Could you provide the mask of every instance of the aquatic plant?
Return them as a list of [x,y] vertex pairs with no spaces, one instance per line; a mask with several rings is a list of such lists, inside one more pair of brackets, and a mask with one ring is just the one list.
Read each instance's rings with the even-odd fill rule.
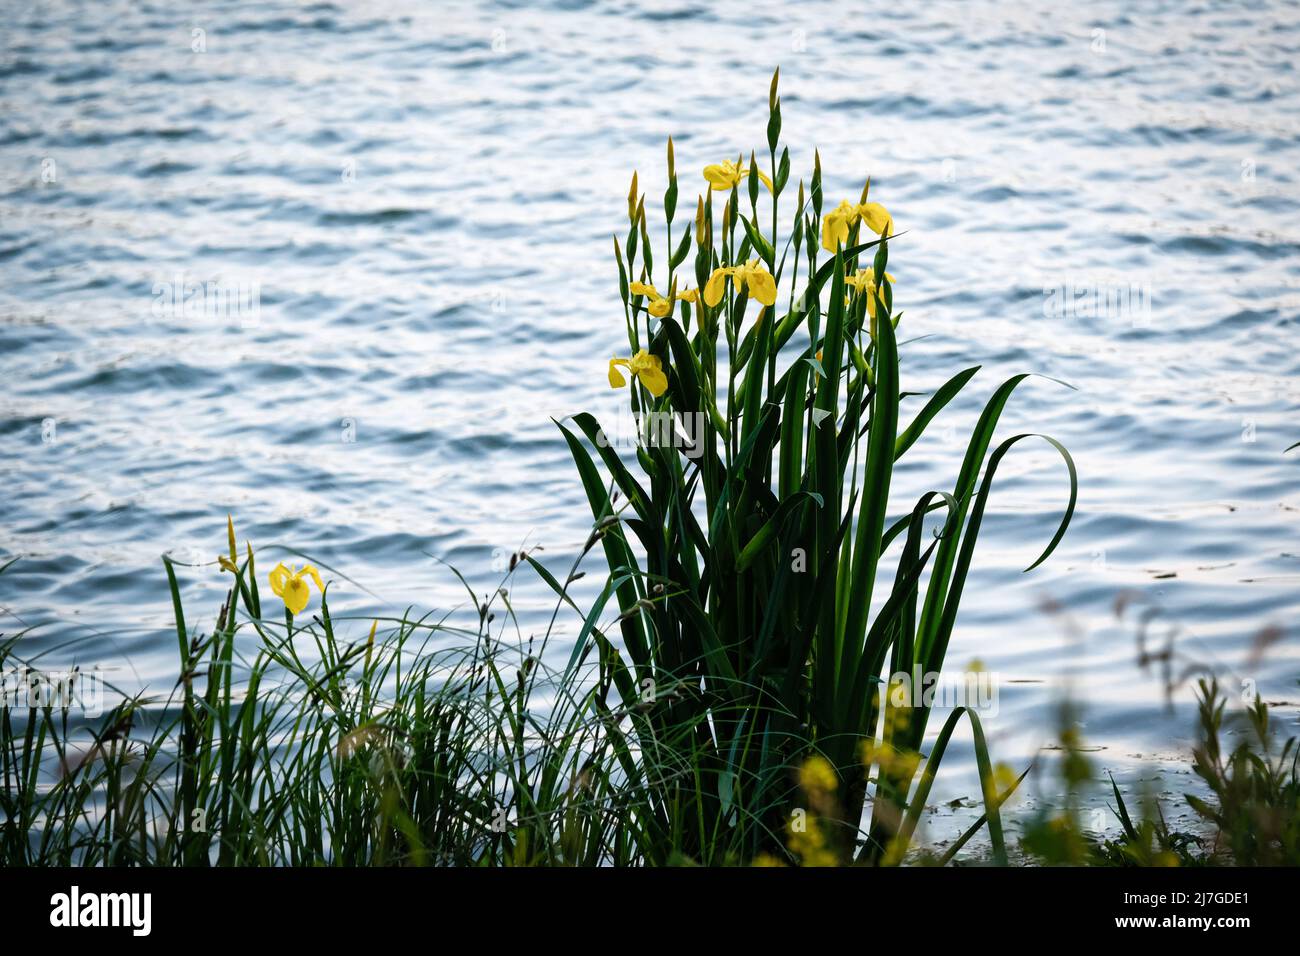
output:
[[[820,156],[782,234],[780,202],[791,182],[775,75],[769,96],[768,175],[753,155],[709,164],[692,226],[673,239],[678,183],[671,139],[664,206],[667,269],[656,277],[645,200],[632,179],[627,240],[615,244],[629,352],[608,362],[609,385],[627,389],[633,413],[691,423],[685,443],[648,441],[636,450],[635,475],[589,414],[561,427],[593,512],[592,533],[563,580],[530,554],[520,554],[488,597],[468,590],[476,623],[469,629],[410,615],[359,624],[364,640],[340,636],[320,570],[277,565],[266,580],[278,600],[264,609],[252,546],[239,559],[232,521],[219,565],[231,588],[210,632],[187,624],[174,562],[165,561],[176,622],[178,678],[168,693],[129,696],[98,720],[72,719],[73,709],[38,700],[0,713],[0,863],[93,865],[330,864],[588,865],[901,862],[959,720],[970,720],[986,813],[945,855],[987,826],[995,860],[1006,860],[999,808],[1021,777],[995,772],[977,712],[957,707],[922,754],[931,705],[889,676],[941,671],[998,464],[1026,434],[992,443],[1001,412],[1025,375],[1006,380],[985,404],[951,492],[933,490],[891,521],[888,498],[894,467],[979,369],[959,370],[902,424],[904,393],[888,247],[896,237],[893,216],[867,193],[823,213]],[[542,639],[519,633],[505,585],[524,561],[558,594],[555,615],[576,613],[583,623],[569,659],[552,662]],[[586,557],[599,548],[609,573],[595,601],[581,609],[569,592]],[[1052,439],[1071,479],[1065,514],[1035,567],[1057,547],[1073,513],[1077,479],[1068,452]],[[23,632],[0,640],[0,666],[17,661]],[[760,217],[760,183],[769,195],[770,219]],[[943,519],[928,537],[924,521],[938,511]]]
[[1171,828],[1166,820],[1158,798],[1148,787],[1140,795],[1141,814],[1135,821],[1112,775],[1110,782],[1115,804],[1112,808],[1122,827],[1122,833],[1116,838],[1091,847],[1094,865],[1133,867],[1182,867],[1207,865],[1208,859],[1202,848],[1204,840],[1196,834]]
[[[626,822],[644,792],[617,769],[629,753],[605,727],[620,717],[602,709],[586,668],[561,679],[544,660],[544,642],[509,634],[515,623],[504,584],[481,598],[466,585],[478,627],[461,628],[425,617],[363,622],[362,639],[345,640],[336,629],[362,623],[334,620],[325,586],[310,617],[279,566],[270,575],[287,615],[281,620],[262,602],[253,547],[236,563],[232,524],[229,551],[219,562],[233,579],[212,629],[187,626],[175,564],[165,559],[177,626],[178,676],[169,693],[130,695],[94,719],[80,690],[55,695],[7,685],[0,713],[0,865],[582,865],[639,863],[647,858],[638,832]],[[19,656],[29,630],[0,636],[0,669],[44,688],[50,675]]]
[[[994,390],[972,432],[952,491],[930,491],[892,522],[889,507],[893,471],[939,413],[970,383],[980,366],[959,370],[902,424],[912,393],[904,390],[893,279],[886,270],[890,246],[902,240],[886,207],[862,194],[823,213],[823,168],[817,153],[807,188],[801,179],[790,209],[790,149],[781,145],[781,106],[776,73],[769,92],[765,174],[755,153],[707,165],[693,220],[675,233],[680,190],[674,143],[668,140],[662,255],[634,173],[628,199],[628,232],[614,250],[630,355],[610,363],[611,385],[626,385],[615,365],[634,371],[628,402],[643,434],[629,462],[590,413],[561,424],[598,528],[610,576],[590,619],[613,599],[624,658],[592,623],[585,628],[572,663],[598,649],[623,700],[648,699],[631,717],[641,739],[687,736],[691,777],[663,785],[640,823],[689,858],[708,863],[785,852],[780,834],[799,793],[794,772],[812,752],[824,758],[837,776],[830,843],[841,862],[897,862],[908,846],[948,741],[963,716],[972,725],[994,855],[1005,858],[998,793],[978,714],[961,708],[950,714],[916,777],[930,709],[923,701],[878,694],[885,673],[938,673],[942,668],[998,465],[1026,433],[992,444],[1001,412],[1026,375],[1015,375]],[[1030,570],[1048,558],[1067,530],[1078,491],[1074,464],[1062,444],[1041,436],[1063,456],[1070,492],[1058,527]],[[923,523],[934,512],[944,513],[937,532],[926,536]],[[860,824],[868,801],[873,812],[865,834]]]
[[1222,745],[1227,700],[1214,676],[1198,679],[1198,743],[1192,752],[1192,770],[1209,792],[1186,792],[1182,797],[1202,821],[1195,832],[1170,827],[1158,796],[1147,787],[1140,795],[1141,815],[1134,815],[1113,776],[1108,779],[1121,832],[1115,839],[1097,841],[1080,827],[1077,796],[1083,786],[1095,782],[1072,725],[1063,727],[1061,772],[1065,797],[1062,807],[1042,809],[1029,821],[1021,848],[1036,862],[1049,865],[1089,865],[1135,867],[1238,866],[1300,866],[1300,737],[1281,739],[1270,718],[1267,704],[1258,696],[1231,719],[1243,731],[1229,752]]
[[1192,770],[1210,790],[1211,800],[1187,793],[1186,802],[1214,829],[1210,857],[1245,866],[1300,865],[1300,738],[1290,737],[1281,741],[1271,721],[1267,704],[1257,695],[1240,717],[1244,731],[1229,751],[1221,743],[1226,701],[1215,679],[1200,679],[1198,687],[1199,744],[1194,748]]

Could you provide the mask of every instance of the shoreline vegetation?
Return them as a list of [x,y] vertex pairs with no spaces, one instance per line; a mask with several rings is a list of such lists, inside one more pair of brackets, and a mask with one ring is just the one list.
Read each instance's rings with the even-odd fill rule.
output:
[[[1294,864],[1300,860],[1296,740],[1279,745],[1262,701],[1246,712],[1251,734],[1223,747],[1224,698],[1212,680],[1201,684],[1202,741],[1192,762],[1211,799],[1187,796],[1210,835],[1171,832],[1156,801],[1112,790],[1123,835],[1100,845],[1080,825],[1077,793],[1096,778],[1069,720],[1061,720],[1063,806],[1032,819],[1018,847],[1008,847],[1001,810],[1031,770],[993,762],[978,707],[955,706],[930,738],[931,704],[888,675],[941,675],[998,465],[1022,440],[1043,440],[1060,454],[1068,475],[1061,516],[1030,572],[1054,553],[1073,516],[1079,482],[1069,451],[1052,437],[1021,433],[994,444],[999,417],[1028,374],[1008,378],[987,399],[950,490],[929,491],[892,522],[887,514],[893,470],[980,369],[961,369],[925,399],[906,389],[888,248],[903,236],[867,181],[856,201],[824,202],[821,155],[795,187],[782,130],[778,72],[770,84],[765,156],[721,158],[707,167],[691,221],[679,221],[675,146],[668,140],[662,229],[652,228],[636,173],[628,196],[628,232],[613,243],[629,351],[608,361],[609,386],[626,390],[632,415],[668,423],[625,458],[589,413],[557,422],[592,512],[592,532],[562,581],[528,551],[516,554],[495,592],[480,596],[462,576],[477,622],[405,616],[371,621],[364,640],[342,635],[364,625],[331,617],[327,585],[314,566],[261,568],[251,543],[240,554],[232,519],[219,565],[231,587],[211,629],[187,627],[175,563],[164,557],[176,621],[178,676],[170,693],[128,696],[93,720],[50,698],[0,712],[0,863],[7,865],[877,866],[952,863],[977,833],[988,840],[975,862],[1092,865]],[[917,829],[953,734],[968,725],[980,778],[983,816],[939,853],[917,843]],[[556,609],[544,634],[526,636],[510,605],[510,579],[527,568],[555,592]],[[556,621],[572,613],[582,625],[567,659],[546,649]],[[596,563],[604,583],[590,606],[580,608],[568,591]],[[19,664],[22,633],[0,637],[0,670]]]

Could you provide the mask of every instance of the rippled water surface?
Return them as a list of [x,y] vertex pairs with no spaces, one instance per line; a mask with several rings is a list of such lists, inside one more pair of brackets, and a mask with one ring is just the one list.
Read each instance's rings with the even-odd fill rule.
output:
[[[1087,703],[1084,732],[1101,766],[1136,775],[1145,763],[1175,760],[1190,732],[1189,708],[1165,712],[1159,669],[1136,666],[1134,607],[1159,607],[1181,657],[1257,683],[1294,725],[1300,462],[1282,451],[1299,437],[1296,325],[1300,314],[1300,11],[1295,4],[1098,3],[1073,13],[1054,3],[790,4],[760,0],[742,4],[300,4],[4,3],[0,45],[0,319],[1,553],[22,558],[0,577],[1,631],[42,623],[25,646],[46,659],[116,662],[123,683],[170,688],[176,643],[160,554],[203,566],[183,569],[191,626],[208,626],[223,593],[215,564],[227,512],[268,556],[281,544],[336,568],[333,607],[358,613],[464,603],[441,557],[490,590],[501,555],[527,543],[566,563],[590,527],[585,501],[551,416],[618,408],[603,362],[626,345],[610,248],[634,167],[653,204],[662,189],[664,137],[674,135],[685,197],[704,187],[698,168],[762,144],[770,70],[781,64],[785,135],[799,176],[821,149],[830,199],[856,196],[866,175],[905,233],[890,252],[904,347],[904,390],[930,390],[962,366],[983,365],[971,392],[914,451],[893,492],[900,513],[924,489],[950,487],[978,405],[1008,373],[1043,372],[1020,388],[1001,432],[1044,431],[1064,441],[1079,462],[1080,508],[1064,545],[1044,568],[1020,574],[1050,536],[1065,494],[1063,467],[1046,447],[1014,453],[1000,480],[948,660],[959,667],[976,658],[1005,679],[992,740],[998,756],[1020,763],[1050,738],[1063,680]],[[256,321],[195,318],[168,306],[167,283],[258,284]],[[1128,309],[1090,310],[1072,289],[1133,290]],[[520,580],[516,594],[525,629],[542,626],[543,590]],[[1249,659],[1254,636],[1269,623],[1287,630],[1261,664]],[[956,795],[970,777],[953,754]],[[1137,602],[1117,618],[1118,594]]]

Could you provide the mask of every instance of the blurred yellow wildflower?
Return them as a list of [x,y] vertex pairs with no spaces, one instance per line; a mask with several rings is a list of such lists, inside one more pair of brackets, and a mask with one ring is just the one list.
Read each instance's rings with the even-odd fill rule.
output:
[[897,751],[890,769],[898,779],[909,780],[913,777],[920,763],[921,756],[918,752],[910,751]]
[[823,833],[816,817],[809,817],[802,811],[795,811],[787,824],[787,846],[799,859],[801,867],[835,867],[838,861],[834,851],[827,847]]
[[869,771],[875,760],[876,754],[876,748],[875,741],[869,737],[860,741],[857,749],[859,758],[864,767]]
[[751,296],[762,305],[771,306],[776,302],[777,288],[774,279],[756,258],[744,264],[730,267],[721,267],[713,271],[703,291],[703,298],[706,305],[713,308],[721,301],[725,286],[725,279],[730,276],[737,291],[748,289]]
[[888,841],[883,859],[884,866],[897,866],[902,863],[909,848],[909,841],[903,838],[901,834],[897,834]]
[[274,594],[282,598],[287,609],[295,615],[301,612],[308,603],[310,591],[304,576],[310,576],[319,591],[323,594],[324,586],[317,570],[309,564],[296,571],[280,563],[269,573],[269,583]]
[[608,378],[612,388],[624,387],[627,383],[617,366],[626,367],[655,397],[659,397],[667,390],[668,381],[659,358],[642,349],[630,358],[612,358],[609,362]]
[[999,799],[1006,795],[1017,782],[1017,775],[1012,767],[1004,762],[998,762],[993,769],[993,782]]
[[883,741],[878,745],[872,739],[863,739],[858,746],[858,756],[869,773],[873,765],[879,765],[881,775],[898,779],[910,779],[920,765],[921,755],[914,751],[897,749],[889,741]]
[[649,299],[648,312],[656,318],[662,318],[672,313],[672,301],[679,300],[693,303],[697,301],[697,290],[689,289],[673,294],[671,298],[665,297],[659,294],[652,284],[640,282],[632,282],[629,287],[633,294],[644,296]]
[[801,788],[810,795],[818,795],[832,792],[837,788],[838,780],[834,768],[825,758],[819,755],[812,755],[804,762],[799,771],[799,783]]
[[[726,160],[720,163],[706,166],[703,171],[704,178],[710,183],[711,189],[717,191],[730,189],[737,186],[747,178],[750,172],[749,167],[743,165],[736,161]],[[773,189],[772,181],[760,169],[756,174],[771,193]]]
[[898,736],[910,726],[912,708],[905,706],[900,707],[890,707],[886,712],[884,719],[884,728],[892,736]]

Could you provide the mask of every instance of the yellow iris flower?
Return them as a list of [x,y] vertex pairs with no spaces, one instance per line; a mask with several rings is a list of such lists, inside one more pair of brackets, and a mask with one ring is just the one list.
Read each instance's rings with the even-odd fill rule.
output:
[[[857,275],[846,276],[846,287],[866,295],[866,308],[869,318],[868,328],[870,337],[874,340],[876,336],[877,294],[877,288],[873,268],[859,269]],[[885,277],[892,286],[895,280],[890,273],[884,273]]]
[[714,270],[703,291],[704,303],[710,307],[714,307],[721,301],[725,286],[725,279],[730,276],[738,292],[747,288],[752,298],[766,306],[771,306],[775,303],[777,291],[775,280],[759,263],[756,258],[742,265],[730,267],[722,267]]
[[822,222],[822,247],[830,252],[834,252],[838,244],[847,244],[851,227],[859,222],[864,223],[873,233],[887,237],[894,234],[894,226],[892,218],[884,206],[878,203],[870,202],[853,205],[844,199],[838,207],[825,215]]
[[[857,291],[867,296],[866,302],[868,315],[873,319],[876,315],[876,292],[877,288],[873,268],[859,269],[857,273],[846,277],[846,288]],[[894,277],[888,273],[884,273],[885,277],[891,285],[895,282]]]
[[[704,178],[710,183],[711,189],[717,191],[728,190],[739,185],[746,180],[749,174],[749,168],[735,161],[726,160],[720,163],[706,166],[703,171]],[[757,174],[769,191],[773,192],[773,185],[770,179],[760,170]]]
[[317,570],[311,565],[306,565],[295,572],[280,562],[269,574],[269,583],[274,594],[282,598],[286,607],[294,616],[302,611],[308,603],[310,591],[307,582],[302,578],[309,575],[319,591],[323,594],[324,586]]
[[675,294],[672,299],[660,295],[653,285],[640,282],[632,282],[629,287],[633,294],[644,296],[649,299],[648,312],[656,318],[663,318],[671,313],[673,300],[687,301],[693,303],[697,301],[697,290],[687,289]]
[[668,380],[658,356],[653,355],[642,349],[628,359],[610,358],[608,376],[611,387],[619,388],[627,385],[626,378],[618,371],[618,366],[626,367],[656,398],[660,396],[668,389]]

